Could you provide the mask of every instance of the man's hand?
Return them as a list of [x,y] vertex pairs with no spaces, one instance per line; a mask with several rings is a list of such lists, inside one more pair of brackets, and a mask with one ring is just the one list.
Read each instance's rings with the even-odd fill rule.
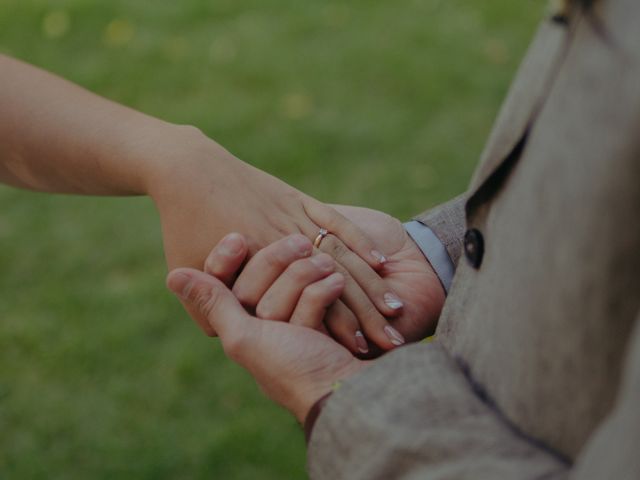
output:
[[288,409],[302,423],[315,402],[331,391],[333,383],[352,376],[365,366],[366,362],[357,359],[346,349],[328,336],[313,329],[284,322],[259,319],[248,314],[225,284],[216,278],[197,270],[180,268],[171,272],[167,280],[168,287],[181,298],[183,302],[206,319],[219,335],[226,354],[250,372],[263,390],[271,399]]
[[[420,340],[433,333],[445,300],[445,292],[436,274],[424,255],[404,229],[400,221],[382,212],[360,207],[344,206],[334,206],[339,212],[365,232],[387,255],[387,261],[379,273],[386,282],[389,288],[399,294],[405,303],[401,315],[389,321],[409,342]],[[322,250],[328,245],[320,245]]]
[[307,237],[297,234],[283,238],[262,249],[252,257],[248,259],[248,244],[245,237],[237,233],[226,235],[213,249],[205,262],[204,271],[214,276],[230,287],[242,306],[259,318],[283,321],[320,330],[326,334],[328,325],[334,338],[354,354],[366,354],[370,350],[364,335],[384,338],[386,350],[399,346],[393,342],[402,336],[384,320],[382,324],[373,324],[362,321],[364,332],[356,327],[353,331],[349,323],[332,324],[328,312],[334,311],[337,301],[345,287],[345,276],[338,271],[338,264],[330,255],[317,251]]

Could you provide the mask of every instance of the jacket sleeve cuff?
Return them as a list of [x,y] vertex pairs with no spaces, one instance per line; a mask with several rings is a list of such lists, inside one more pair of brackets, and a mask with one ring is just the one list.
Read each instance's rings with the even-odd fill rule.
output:
[[304,422],[304,428],[305,440],[308,445],[314,426],[322,410],[329,399],[329,397],[334,393],[332,391],[326,394],[316,401],[308,413]]
[[422,343],[400,348],[383,356],[368,368],[345,381],[327,404],[318,418],[308,445],[308,475],[315,480],[346,478],[353,480],[370,480],[424,478],[489,478],[529,480],[544,478],[557,480],[566,478],[569,465],[545,446],[522,435],[510,425],[456,361],[436,340],[427,344]]

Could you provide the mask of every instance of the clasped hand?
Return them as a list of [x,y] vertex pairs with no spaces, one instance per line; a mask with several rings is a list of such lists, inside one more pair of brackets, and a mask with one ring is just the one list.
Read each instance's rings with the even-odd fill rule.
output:
[[[313,404],[330,390],[335,381],[350,377],[366,366],[368,362],[353,356],[354,344],[364,354],[362,344],[355,344],[351,331],[327,327],[324,320],[345,289],[345,279],[331,256],[314,249],[309,239],[301,235],[293,235],[277,241],[261,250],[249,259],[249,246],[246,238],[238,234],[229,234],[210,252],[203,271],[182,268],[171,271],[167,281],[168,287],[217,332],[227,355],[249,371],[268,396],[289,410],[302,422]],[[388,252],[388,259],[380,274],[390,288],[402,293],[404,301],[402,312],[383,327],[392,349],[406,340],[413,341],[422,338],[433,330],[444,301],[444,292],[436,276],[421,252],[405,232],[400,222],[383,213],[361,208],[336,206],[337,210],[361,229]]]

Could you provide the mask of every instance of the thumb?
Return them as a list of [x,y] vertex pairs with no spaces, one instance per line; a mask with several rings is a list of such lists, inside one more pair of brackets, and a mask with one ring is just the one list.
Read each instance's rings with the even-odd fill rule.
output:
[[218,279],[197,270],[188,268],[178,268],[168,274],[166,283],[168,288],[194,310],[205,318],[218,334],[223,342],[231,341],[249,327],[250,318],[231,291]]

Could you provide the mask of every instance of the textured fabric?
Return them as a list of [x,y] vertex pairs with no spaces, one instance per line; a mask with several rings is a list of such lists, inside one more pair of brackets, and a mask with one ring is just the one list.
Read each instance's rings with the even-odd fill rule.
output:
[[486,388],[504,415],[525,432],[573,459],[611,408],[619,385],[622,357],[640,302],[638,276],[640,269],[640,224],[638,220],[640,165],[640,56],[639,1],[611,0],[600,3],[600,20],[610,38],[603,38],[591,21],[580,17],[573,19],[566,53],[529,132],[524,150],[499,183],[488,177],[484,181],[494,187],[483,192],[483,201],[467,211],[467,225],[480,231],[484,239],[484,260],[478,270],[461,260],[436,333],[449,351],[468,365],[472,377]]
[[[526,436],[503,418],[481,390],[470,381],[464,371],[438,342],[410,346],[389,354],[360,375],[343,383],[341,390],[333,394],[317,422],[310,445],[316,455],[308,465],[311,479],[334,480],[444,479],[503,480],[559,480],[568,478],[572,480],[637,480],[640,476],[640,457],[637,453],[640,436],[640,316],[626,364],[624,383],[615,409],[594,435],[573,466],[564,459]],[[420,391],[423,395],[412,395],[406,390],[410,387],[412,391]],[[396,401],[382,402],[378,399],[391,397]]]
[[465,229],[464,208],[465,196],[461,195],[444,204],[426,211],[413,219],[430,228],[435,234],[445,247],[450,258],[454,265],[457,266],[462,250],[462,240]]
[[546,20],[541,25],[521,65],[516,79],[511,86],[481,156],[480,161],[471,181],[468,195],[473,195],[496,170],[516,147],[538,111],[548,92],[569,45],[570,29],[565,26]]
[[460,201],[432,210],[419,217],[443,241],[452,258],[460,257],[463,220],[483,238],[484,256],[477,268],[461,257],[437,330],[437,343],[399,349],[348,382],[330,399],[317,422],[310,443],[308,463],[312,479],[421,478],[525,479],[566,478],[581,480],[640,478],[637,450],[640,439],[640,340],[631,341],[640,310],[640,224],[638,213],[640,198],[640,3],[635,0],[603,0],[596,3],[592,19],[573,9],[567,27],[543,24],[508,95],[470,185],[463,214]]
[[622,387],[614,409],[611,414],[592,437],[582,453],[578,457],[572,478],[582,480],[599,480],[604,479],[627,480],[636,480],[640,478],[640,457],[638,453],[640,446],[640,316],[636,321],[633,345],[630,351]]
[[429,227],[417,221],[405,222],[404,227],[407,233],[413,240],[423,253],[437,275],[446,293],[449,291],[455,271],[455,266],[442,242],[438,238]]
[[[566,469],[566,463],[515,433],[470,387],[468,380],[450,355],[436,342],[413,345],[389,354],[368,370],[342,385],[325,406],[312,434],[310,447],[317,455],[309,466],[312,479],[387,480],[396,478],[411,479],[442,479],[459,478],[504,480],[520,478],[520,473],[524,467],[536,478],[561,478]],[[421,391],[421,396],[409,392]],[[392,398],[396,401],[380,401]]]

